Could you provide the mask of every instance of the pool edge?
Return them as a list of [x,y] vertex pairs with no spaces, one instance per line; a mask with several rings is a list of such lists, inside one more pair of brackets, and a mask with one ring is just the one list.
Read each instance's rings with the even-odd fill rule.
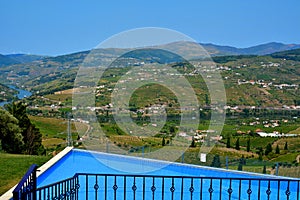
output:
[[37,177],[38,177],[46,171],[56,163],[62,158],[66,155],[73,149],[75,148],[73,147],[66,147],[63,151],[59,152],[59,153],[44,164],[40,167],[38,169],[37,173]]

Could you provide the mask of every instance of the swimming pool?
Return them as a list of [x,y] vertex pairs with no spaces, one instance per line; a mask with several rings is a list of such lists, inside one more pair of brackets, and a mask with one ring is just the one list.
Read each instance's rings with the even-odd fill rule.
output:
[[[197,196],[195,199],[221,199],[222,195],[227,200],[229,195],[231,199],[258,199],[297,199],[300,197],[299,192],[299,181],[295,179],[277,180],[278,177],[220,169],[177,163],[173,163],[133,157],[87,151],[83,150],[73,149],[47,170],[39,176],[37,182],[39,188],[67,178],[73,177],[76,173],[80,173],[69,185],[65,182],[63,187],[68,188],[73,184],[74,188],[78,187],[77,196],[81,199],[93,199],[96,197],[104,197],[104,199],[134,199],[135,195],[143,196],[146,199],[192,199]],[[42,196],[47,194],[39,194]]]

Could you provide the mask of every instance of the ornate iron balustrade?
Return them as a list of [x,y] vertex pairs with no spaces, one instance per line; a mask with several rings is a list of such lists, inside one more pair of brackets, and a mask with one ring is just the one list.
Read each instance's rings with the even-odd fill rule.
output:
[[19,183],[13,191],[13,200],[25,200],[30,199],[35,200],[36,198],[36,177],[37,165],[33,164],[28,170]]
[[221,200],[225,199],[234,200],[238,199],[257,200],[299,200],[300,196],[299,190],[300,188],[299,179],[284,179],[238,178],[199,177],[183,176],[161,176],[147,175],[95,174],[77,173],[74,177],[43,187],[37,189],[37,199],[47,199],[51,200],[62,199],[95,199],[124,200],[128,199],[137,200],[150,200],[164,199],[181,200],[185,199],[206,200]]

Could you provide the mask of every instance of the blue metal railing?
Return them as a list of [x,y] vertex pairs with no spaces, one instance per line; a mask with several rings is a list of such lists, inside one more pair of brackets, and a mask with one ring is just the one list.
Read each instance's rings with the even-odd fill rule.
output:
[[78,191],[80,186],[78,181],[78,177],[76,174],[74,177],[66,179],[62,181],[57,182],[37,189],[36,192],[37,199],[41,200],[43,199],[48,200],[70,199],[79,199],[78,195]]
[[33,164],[26,173],[23,177],[19,183],[13,191],[13,200],[25,200],[29,199],[32,200],[36,200],[36,187],[37,189],[36,181],[36,177],[37,165]]
[[77,173],[71,178],[46,186],[38,188],[36,192],[37,199],[70,199],[74,200],[81,199],[104,199],[115,200],[120,199],[124,200],[128,199],[147,200],[167,199],[178,200],[188,199],[203,200],[223,200],[227,199],[231,200],[235,199],[242,200],[246,199],[249,200],[253,199],[258,200],[300,200],[299,186],[300,187],[299,179],[261,178],[230,178],[208,177],[179,176],[139,175],[117,174],[95,174]]

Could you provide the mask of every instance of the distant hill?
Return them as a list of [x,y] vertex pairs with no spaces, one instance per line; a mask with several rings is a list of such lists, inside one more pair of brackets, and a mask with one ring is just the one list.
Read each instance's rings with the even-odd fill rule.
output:
[[212,56],[233,55],[264,55],[271,54],[277,52],[283,51],[296,49],[300,48],[300,44],[286,44],[274,42],[270,42],[272,43],[268,43],[250,47],[246,48],[239,48],[228,46],[223,46],[212,44],[201,44]]
[[[272,43],[268,43],[250,47],[246,48],[238,48],[230,46],[214,45],[216,44],[207,43],[209,44],[203,43],[198,43],[208,52],[202,52],[203,54],[199,56],[202,56],[207,57],[208,55],[212,57],[217,56],[240,55],[264,55],[271,54],[277,52],[295,49],[300,48],[300,44],[286,44],[274,42],[270,42]],[[170,43],[168,44],[156,46],[161,48],[171,50],[171,51],[176,49],[177,50],[175,51],[180,53],[180,55],[187,56],[190,58],[192,58],[199,55],[199,48],[195,47],[194,43],[184,42],[179,41],[177,42]]]
[[15,60],[4,55],[0,54],[0,67],[10,65],[19,63],[19,62]]
[[27,63],[46,58],[46,56],[33,55],[21,54],[14,54],[4,55],[0,54],[0,67],[5,66],[17,64],[23,63]]
[[5,56],[14,60],[20,63],[24,63],[31,62],[36,60],[40,60],[46,58],[46,56],[35,55],[23,54],[7,54],[9,55],[5,55]]
[[291,50],[279,52],[271,54],[272,57],[275,58],[280,58],[288,60],[300,61],[300,48],[298,49]]

